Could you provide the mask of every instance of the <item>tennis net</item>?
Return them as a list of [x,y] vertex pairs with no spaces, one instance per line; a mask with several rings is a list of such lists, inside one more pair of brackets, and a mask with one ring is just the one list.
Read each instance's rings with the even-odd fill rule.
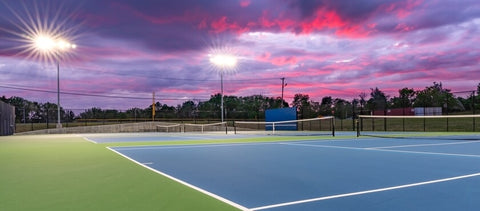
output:
[[209,132],[221,131],[225,132],[227,129],[227,122],[218,122],[220,123],[202,124],[192,124],[188,123],[174,124],[160,124],[156,126],[156,131],[158,132],[171,133],[169,132],[175,133],[196,132],[202,132],[200,133]]
[[221,131],[225,132],[227,129],[227,122],[217,122],[219,123],[203,124],[187,124],[189,123],[183,124],[183,132],[202,132],[200,133],[208,132],[212,132]]
[[156,126],[157,132],[167,132],[165,133],[174,132],[182,132],[182,124],[170,124],[168,125],[158,125]]
[[441,136],[445,137],[449,137],[453,139],[472,139],[476,140],[480,139],[480,115],[450,115],[428,116],[390,116],[368,115],[359,115],[357,131],[357,136],[370,136],[398,138],[417,137]]
[[234,127],[235,133],[254,133],[274,135],[330,135],[335,136],[335,125],[333,117],[329,116],[330,117],[323,117],[307,119],[297,120],[281,121],[271,122],[249,121],[234,121]]

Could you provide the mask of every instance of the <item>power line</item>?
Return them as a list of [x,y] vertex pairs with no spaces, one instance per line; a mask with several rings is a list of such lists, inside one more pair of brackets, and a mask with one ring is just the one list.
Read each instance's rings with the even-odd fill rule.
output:
[[[126,96],[110,95],[96,94],[88,93],[68,92],[60,92],[61,94],[68,95],[82,96],[97,97],[113,98],[120,99],[133,99],[142,100],[151,99],[151,97],[138,97]],[[16,86],[8,86],[0,85],[0,87],[5,88],[17,90],[31,91],[35,92],[52,93],[57,93],[57,91],[55,91],[40,89],[24,87]],[[182,98],[154,98],[157,100],[186,100],[188,99]],[[207,100],[209,99],[196,98],[192,98],[190,99],[201,100]]]
[[[139,77],[150,78],[154,78],[158,80],[164,80],[183,81],[220,81],[220,79],[198,79],[186,78],[166,77],[158,77],[155,75],[151,76],[153,75],[137,74],[127,73],[109,72],[101,72],[102,74],[106,74],[123,76],[127,76],[132,77],[130,76]],[[249,78],[245,79],[227,79],[224,81],[267,81],[278,80],[278,78]]]

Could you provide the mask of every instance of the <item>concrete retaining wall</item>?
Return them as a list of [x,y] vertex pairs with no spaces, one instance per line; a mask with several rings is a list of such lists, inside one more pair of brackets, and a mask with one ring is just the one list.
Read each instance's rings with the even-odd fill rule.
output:
[[153,122],[143,122],[141,123],[132,123],[122,124],[106,125],[94,126],[72,127],[60,128],[40,130],[18,133],[15,135],[26,135],[49,134],[66,134],[87,133],[119,133],[126,132],[124,133],[133,132],[155,132],[157,129],[157,125],[169,125],[173,123]]

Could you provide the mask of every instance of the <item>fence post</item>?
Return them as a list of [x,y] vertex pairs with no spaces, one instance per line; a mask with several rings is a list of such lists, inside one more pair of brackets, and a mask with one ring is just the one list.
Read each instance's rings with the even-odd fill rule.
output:
[[357,120],[356,119],[354,124],[356,125],[357,137],[361,136],[360,135],[360,125],[359,127],[360,121]]

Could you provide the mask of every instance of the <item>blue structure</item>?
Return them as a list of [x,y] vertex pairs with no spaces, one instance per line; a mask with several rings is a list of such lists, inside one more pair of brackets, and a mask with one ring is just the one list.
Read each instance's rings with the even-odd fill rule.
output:
[[[297,120],[297,110],[296,106],[291,108],[290,108],[269,109],[265,111],[265,121],[268,122],[289,121],[293,120]],[[275,130],[297,130],[297,125],[296,121],[291,123],[275,123]],[[273,124],[266,124],[265,129],[268,131],[272,130],[272,128]]]

